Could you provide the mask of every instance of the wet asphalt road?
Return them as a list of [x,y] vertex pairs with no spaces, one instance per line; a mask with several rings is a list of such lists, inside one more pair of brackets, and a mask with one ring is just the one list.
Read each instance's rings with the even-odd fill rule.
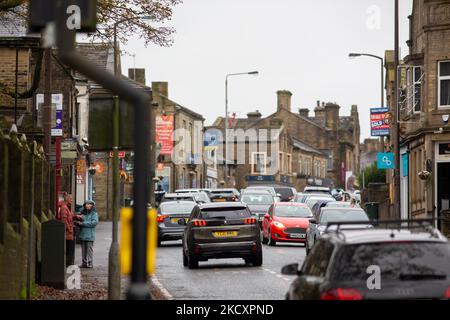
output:
[[198,269],[191,270],[183,266],[182,261],[181,241],[167,241],[162,244],[157,253],[157,265],[156,278],[174,299],[213,300],[217,299],[232,300],[282,300],[295,276],[281,275],[281,267],[287,264],[295,262],[302,263],[305,257],[305,247],[301,244],[278,244],[274,248],[263,244],[263,264],[260,268],[249,265],[245,265],[243,259],[217,259],[201,262]]

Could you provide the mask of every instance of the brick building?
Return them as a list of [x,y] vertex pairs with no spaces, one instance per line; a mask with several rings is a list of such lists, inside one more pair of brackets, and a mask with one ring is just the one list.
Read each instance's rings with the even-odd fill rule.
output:
[[162,142],[162,148],[159,156],[157,160],[156,177],[162,179],[157,183],[162,186],[164,190],[172,192],[177,189],[190,188],[199,188],[205,186],[206,172],[206,168],[203,164],[203,142],[204,120],[203,116],[180,104],[174,101],[169,98],[168,86],[168,82],[153,82],[151,86],[153,91],[153,102],[157,105],[156,114],[156,140]]
[[[293,186],[301,190],[307,184],[333,186],[344,186],[349,177],[356,174],[359,170],[359,143],[360,133],[357,106],[352,106],[351,115],[343,117],[339,115],[340,106],[334,103],[318,103],[314,111],[315,117],[309,117],[309,109],[300,108],[297,114],[291,111],[291,92],[283,90],[277,92],[277,111],[264,119],[259,112],[249,113],[247,119],[235,119],[230,129],[235,129],[235,135],[239,136],[239,130],[250,136],[249,130],[277,130],[276,139],[272,137],[268,138],[269,149],[268,154],[262,157],[266,162],[264,166],[271,166],[272,172],[266,175],[254,171],[255,162],[259,161],[259,155],[250,149],[259,149],[259,144],[267,142],[264,139],[256,141],[256,147],[246,141],[246,165],[237,165],[238,159],[227,157],[229,161],[233,162],[229,170],[229,185],[243,188],[250,184],[259,183],[272,183]],[[212,126],[218,130],[224,131],[224,118],[219,116]],[[219,173],[219,180],[224,180],[223,164]],[[237,151],[237,143],[233,143],[234,147]],[[277,154],[272,154],[272,150],[276,150]],[[232,148],[230,142],[228,148]],[[278,145],[278,151],[274,145]]]
[[399,100],[401,127],[400,153],[401,157],[401,214],[402,218],[413,217],[432,217],[439,216],[441,211],[450,208],[450,190],[448,186],[450,182],[450,128],[447,120],[450,113],[450,1],[442,1],[414,0],[412,13],[409,17],[410,25],[409,54],[405,57],[400,69]]

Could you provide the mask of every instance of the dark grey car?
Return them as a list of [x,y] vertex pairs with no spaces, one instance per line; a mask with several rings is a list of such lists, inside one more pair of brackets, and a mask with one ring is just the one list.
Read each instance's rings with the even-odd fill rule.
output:
[[195,206],[183,234],[183,265],[193,269],[198,267],[200,261],[206,261],[209,259],[232,258],[243,258],[246,263],[251,263],[255,266],[262,266],[262,247],[260,237],[260,230],[257,220],[251,215],[247,205],[239,202],[225,202],[223,203],[216,203],[202,204]]
[[161,203],[159,207],[157,212],[158,232],[158,246],[160,246],[162,241],[171,240],[177,240],[181,239],[184,231],[185,226],[179,223],[180,219],[184,221],[189,219],[190,214],[197,203],[192,201],[169,201]]
[[270,207],[275,201],[273,197],[270,193],[266,192],[265,193],[261,192],[257,192],[253,192],[255,193],[247,192],[241,195],[241,202],[246,203],[252,215],[257,218],[260,225],[261,225],[265,215],[269,212]]
[[299,264],[294,264],[283,267],[282,274],[299,275],[291,285],[286,297],[289,300],[309,300],[313,299],[330,300],[393,299],[450,299],[450,245],[445,237],[435,229],[431,228],[421,231],[416,229],[405,230],[382,228],[375,228],[367,230],[345,230],[328,233],[319,241],[304,261],[302,268],[298,270]]

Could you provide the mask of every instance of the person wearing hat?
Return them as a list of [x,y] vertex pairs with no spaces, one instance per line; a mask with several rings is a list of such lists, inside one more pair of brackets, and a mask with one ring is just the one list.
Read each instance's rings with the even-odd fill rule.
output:
[[78,237],[79,237],[81,243],[82,251],[82,265],[79,266],[82,268],[93,268],[93,247],[95,239],[95,229],[99,221],[95,206],[95,201],[89,200],[83,204],[83,208],[81,212],[82,218],[83,216],[83,221],[79,221],[75,222],[81,229]]

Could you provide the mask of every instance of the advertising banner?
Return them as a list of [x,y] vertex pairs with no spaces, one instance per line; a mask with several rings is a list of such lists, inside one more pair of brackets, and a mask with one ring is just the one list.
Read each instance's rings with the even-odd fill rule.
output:
[[[52,123],[51,136],[55,137],[59,137],[63,135],[63,128],[62,124],[63,116],[63,94],[52,94]],[[40,127],[42,126],[43,116],[44,94],[36,94],[36,105],[38,117],[38,126]]]
[[370,109],[371,113],[370,114],[371,136],[389,136],[389,125],[387,120],[386,122],[386,116],[389,112],[389,109],[385,108],[374,108]]
[[161,145],[160,155],[172,155],[174,144],[173,134],[174,132],[174,115],[164,116],[156,116],[156,143]]

